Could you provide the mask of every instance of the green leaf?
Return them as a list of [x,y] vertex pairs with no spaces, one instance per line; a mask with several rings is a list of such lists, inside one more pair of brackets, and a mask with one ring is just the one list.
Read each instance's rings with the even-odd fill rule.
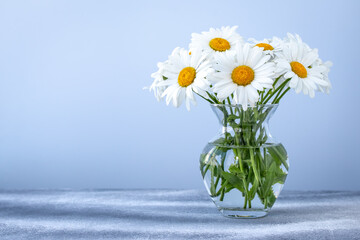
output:
[[233,189],[235,188],[229,184],[226,186],[225,193],[231,192],[230,191]]
[[277,183],[284,184],[285,181],[287,176],[287,173],[283,172],[283,170],[279,167],[276,168],[274,183],[273,184]]
[[214,174],[216,177],[221,175],[222,174],[222,170],[220,166],[216,165],[215,167],[214,165]]
[[207,168],[208,169],[204,168],[206,169],[203,168],[207,165],[205,162],[205,158],[207,154],[201,154],[200,157],[200,169],[203,179],[205,175],[207,170],[209,169]]
[[274,183],[276,169],[278,168],[275,162],[272,162],[269,168],[267,169],[266,173],[265,180],[262,186],[263,190],[263,194],[265,198],[266,197],[271,189],[271,188]]
[[249,171],[247,175],[247,179],[246,177],[247,182],[253,182],[253,178],[254,180],[255,178],[253,171]]
[[265,168],[266,168],[265,163],[265,162],[261,153],[260,149],[256,149],[255,156],[255,157],[257,160],[257,161],[259,164],[260,175],[263,175]]
[[240,117],[235,115],[229,115],[227,118],[227,120],[228,122],[235,121],[235,119],[240,119]]
[[248,193],[248,196],[250,200],[254,199],[254,198],[259,186],[259,182],[255,180],[255,181],[250,190]]
[[274,180],[274,184],[277,183],[284,184],[287,177],[287,174],[283,174],[285,175],[277,176],[276,176]]
[[225,138],[221,138],[217,139],[211,143],[218,145],[223,145],[225,141]]
[[269,191],[269,196],[267,196],[267,203],[268,201],[267,207],[272,207],[276,200],[276,198],[273,192],[273,191],[272,187],[270,193]]
[[231,188],[232,187],[239,189],[242,192],[244,192],[243,182],[244,176],[240,175],[239,176],[228,172],[222,172],[222,175],[229,184],[231,184]]
[[231,164],[229,168],[229,172],[234,173],[235,175],[235,172],[238,176],[245,177],[245,176],[242,172],[240,168],[235,164]]
[[279,165],[283,164],[285,167],[287,171],[289,168],[287,161],[287,155],[286,151],[282,145],[278,145],[276,146],[267,148],[267,149],[271,156],[278,164]]

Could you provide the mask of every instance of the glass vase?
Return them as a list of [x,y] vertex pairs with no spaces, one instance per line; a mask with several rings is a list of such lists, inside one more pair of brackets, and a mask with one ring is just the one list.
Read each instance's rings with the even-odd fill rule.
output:
[[206,145],[200,157],[200,168],[205,186],[211,198],[219,210],[224,216],[234,218],[257,218],[266,216],[275,202],[281,191],[287,176],[289,165],[287,153],[283,145],[272,137],[269,131],[268,124],[269,120],[278,107],[277,104],[258,105],[244,110],[241,105],[212,104],[211,107],[219,120],[221,127],[219,134]]

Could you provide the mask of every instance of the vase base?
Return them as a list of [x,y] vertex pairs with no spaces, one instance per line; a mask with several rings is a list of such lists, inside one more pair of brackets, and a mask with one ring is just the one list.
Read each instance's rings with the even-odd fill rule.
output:
[[240,219],[252,219],[265,217],[268,214],[269,210],[259,209],[253,209],[233,208],[220,208],[219,210],[222,214],[224,217]]

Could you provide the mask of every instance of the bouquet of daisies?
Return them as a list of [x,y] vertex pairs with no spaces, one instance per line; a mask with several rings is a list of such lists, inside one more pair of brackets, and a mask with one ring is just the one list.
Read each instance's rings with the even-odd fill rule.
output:
[[184,102],[189,111],[191,103],[196,104],[196,96],[210,102],[223,127],[223,132],[206,147],[200,159],[200,169],[206,185],[210,194],[218,208],[222,209],[234,205],[219,203],[224,201],[225,194],[233,190],[239,190],[244,198],[242,209],[252,208],[252,200],[257,196],[262,204],[262,209],[268,209],[272,206],[280,192],[281,188],[276,190],[275,186],[284,184],[288,169],[288,162],[286,150],[281,144],[275,144],[267,130],[266,122],[276,106],[289,90],[293,89],[297,93],[302,93],[314,97],[316,91],[329,93],[331,86],[328,76],[331,62],[324,62],[319,58],[317,49],[312,49],[297,35],[287,34],[286,38],[282,39],[275,37],[258,41],[252,38],[245,42],[241,36],[235,32],[237,27],[223,27],[219,29],[211,29],[207,32],[193,33],[189,49],[175,48],[167,60],[158,64],[158,71],[152,74],[154,80],[150,88],[158,100],[165,98],[166,104],[172,103],[177,108]]
[[165,98],[168,105],[171,101],[176,108],[180,106],[184,101],[189,111],[191,103],[196,104],[196,95],[211,103],[217,103],[240,104],[245,111],[248,106],[252,106],[270,103],[279,103],[282,98],[290,89],[294,89],[296,93],[302,92],[311,97],[315,97],[315,90],[328,93],[331,87],[328,75],[331,63],[322,61],[319,57],[317,49],[312,49],[297,35],[288,34],[285,39],[274,38],[260,41],[253,39],[245,42],[241,36],[234,31],[238,27],[223,27],[218,29],[211,28],[208,32],[193,33],[189,49],[175,48],[167,60],[158,64],[158,71],[152,74],[154,80],[150,88],[158,100]]

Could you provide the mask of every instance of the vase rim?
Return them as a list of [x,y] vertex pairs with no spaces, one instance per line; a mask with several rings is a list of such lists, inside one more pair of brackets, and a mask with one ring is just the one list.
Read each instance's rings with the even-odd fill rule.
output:
[[[239,107],[243,105],[241,104],[218,104],[214,103],[209,105],[216,107],[220,106],[235,107]],[[248,108],[251,108],[259,106],[266,107],[274,107],[279,105],[278,103],[276,104],[257,104],[253,106],[249,105],[248,104]]]

